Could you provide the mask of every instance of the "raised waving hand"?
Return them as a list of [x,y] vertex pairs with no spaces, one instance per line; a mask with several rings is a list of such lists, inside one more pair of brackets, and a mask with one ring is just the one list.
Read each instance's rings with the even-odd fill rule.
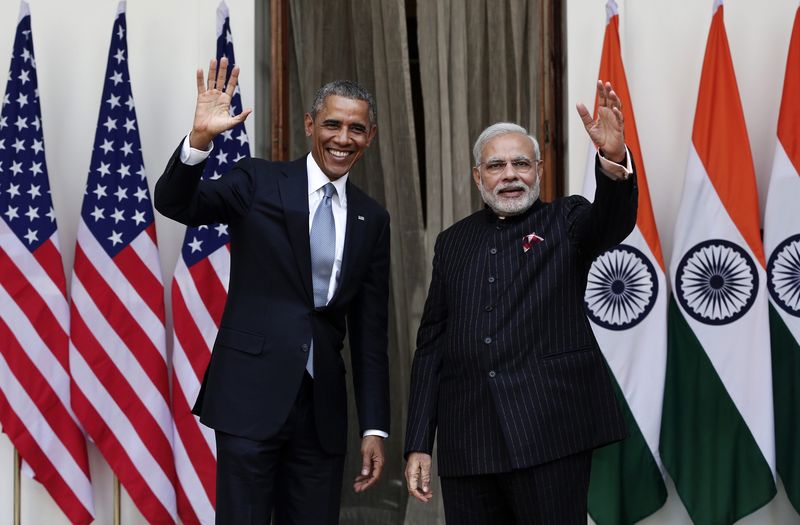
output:
[[202,69],[198,69],[196,73],[197,85],[197,99],[194,118],[190,140],[190,145],[194,148],[205,150],[217,135],[243,122],[252,111],[249,107],[237,115],[231,115],[231,100],[236,88],[240,71],[239,66],[234,66],[226,85],[225,81],[228,68],[228,58],[222,57],[218,64],[216,59],[210,60],[207,82]]

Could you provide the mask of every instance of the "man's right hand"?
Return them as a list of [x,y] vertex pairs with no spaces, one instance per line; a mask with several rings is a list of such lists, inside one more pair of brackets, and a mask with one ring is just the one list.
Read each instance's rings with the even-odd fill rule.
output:
[[431,466],[432,460],[431,455],[419,452],[413,452],[408,455],[405,475],[409,494],[424,503],[429,502],[433,496],[430,488],[431,480]]
[[207,150],[209,145],[217,135],[243,122],[251,112],[249,108],[234,116],[230,114],[231,100],[237,86],[239,71],[239,67],[234,65],[226,87],[225,82],[228,65],[228,59],[224,57],[220,60],[218,68],[216,58],[210,61],[207,84],[204,78],[202,69],[198,69],[196,74],[198,94],[192,131],[190,137],[190,146],[196,149]]

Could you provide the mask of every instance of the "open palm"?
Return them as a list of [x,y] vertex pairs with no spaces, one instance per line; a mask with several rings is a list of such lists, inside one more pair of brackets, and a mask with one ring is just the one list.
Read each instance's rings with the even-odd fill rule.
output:
[[577,109],[586,130],[593,143],[609,159],[615,161],[622,159],[625,154],[624,125],[620,99],[609,82],[598,81],[597,88],[598,115],[595,121],[583,104],[578,104]]
[[228,59],[224,57],[220,60],[218,68],[216,59],[212,59],[209,66],[208,79],[206,83],[202,70],[198,69],[197,74],[197,88],[198,92],[191,138],[191,146],[200,149],[206,149],[209,143],[219,134],[234,127],[245,120],[252,110],[247,109],[236,115],[231,115],[231,100],[237,86],[239,71],[239,66],[234,66],[226,86],[225,81],[228,65]]

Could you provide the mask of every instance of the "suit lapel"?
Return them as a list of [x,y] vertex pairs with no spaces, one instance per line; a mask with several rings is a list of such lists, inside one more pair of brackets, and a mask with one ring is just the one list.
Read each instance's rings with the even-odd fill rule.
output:
[[305,156],[288,164],[283,171],[285,177],[279,180],[278,184],[290,243],[301,275],[301,279],[309,300],[313,303],[309,227],[308,186],[308,179],[305,166],[306,158]]

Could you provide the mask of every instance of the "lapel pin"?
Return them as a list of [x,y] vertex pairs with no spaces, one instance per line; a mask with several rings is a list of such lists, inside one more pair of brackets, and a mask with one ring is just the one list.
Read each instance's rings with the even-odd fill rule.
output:
[[361,221],[365,221],[365,219],[363,215],[359,215],[358,214],[357,219]]
[[543,238],[534,233],[530,233],[532,234],[525,235],[522,240],[522,245],[524,252],[527,252],[533,245],[538,243],[544,240]]

